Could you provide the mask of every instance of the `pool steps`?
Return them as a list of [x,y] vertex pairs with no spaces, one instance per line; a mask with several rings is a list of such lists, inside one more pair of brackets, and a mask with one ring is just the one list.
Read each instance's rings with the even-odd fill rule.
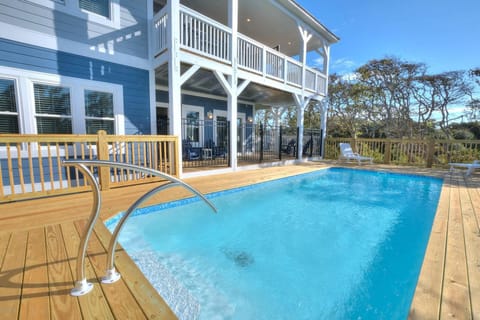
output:
[[200,192],[191,186],[179,179],[159,171],[153,169],[131,164],[99,160],[66,160],[62,161],[62,166],[72,166],[78,168],[83,174],[92,188],[94,200],[87,228],[80,243],[77,259],[77,268],[76,272],[77,280],[75,286],[71,291],[71,296],[80,296],[89,293],[93,288],[93,284],[88,282],[85,275],[85,259],[88,242],[95,224],[98,219],[101,207],[101,197],[100,188],[98,183],[89,167],[98,166],[131,170],[144,174],[163,178],[168,182],[147,192],[135,201],[124,214],[114,230],[109,246],[108,251],[107,268],[106,275],[102,277],[101,282],[106,284],[113,283],[119,280],[121,276],[116,270],[114,265],[115,259],[114,253],[120,232],[133,211],[144,202],[156,194],[171,187],[178,186],[185,188],[204,201],[215,212],[217,211],[214,205]]

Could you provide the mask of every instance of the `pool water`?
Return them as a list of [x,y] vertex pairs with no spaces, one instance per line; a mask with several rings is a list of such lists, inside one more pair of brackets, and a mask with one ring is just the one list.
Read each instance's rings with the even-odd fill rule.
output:
[[407,175],[369,171],[334,168],[239,189],[234,192],[224,192],[209,196],[219,211],[215,215],[202,201],[181,205],[173,204],[161,209],[149,208],[130,218],[119,240],[181,319],[406,319],[422,263],[441,189],[442,181],[438,179]]

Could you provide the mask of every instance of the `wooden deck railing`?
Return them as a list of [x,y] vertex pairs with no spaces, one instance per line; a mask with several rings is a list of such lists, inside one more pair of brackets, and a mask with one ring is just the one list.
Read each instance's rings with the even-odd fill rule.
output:
[[[77,192],[90,189],[80,172],[73,168],[62,166],[62,161],[75,159],[108,160],[138,165],[158,170],[174,176],[178,174],[178,138],[171,136],[142,136],[138,135],[128,136],[107,135],[101,131],[96,135],[0,135],[0,203],[17,200],[57,194]],[[125,170],[102,168],[90,168],[95,174],[103,190],[124,185],[150,182],[158,179]]]
[[431,167],[440,167],[447,166],[449,162],[471,162],[476,159],[480,159],[480,140],[420,140],[398,139],[356,139],[334,138],[327,138],[325,144],[325,159],[338,159],[339,155],[339,143],[344,142],[349,142],[354,150],[362,155],[373,157],[376,163],[407,165],[413,165]]

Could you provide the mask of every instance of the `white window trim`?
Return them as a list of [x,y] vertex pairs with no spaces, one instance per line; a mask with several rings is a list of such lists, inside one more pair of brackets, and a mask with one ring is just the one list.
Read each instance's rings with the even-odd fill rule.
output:
[[54,0],[26,0],[29,2],[37,4],[48,8],[53,10],[57,10],[61,12],[75,16],[86,20],[92,22],[107,26],[118,29],[120,29],[120,7],[119,0],[109,0],[110,10],[110,18],[108,18],[80,8],[78,0],[66,0],[62,3]]
[[[114,129],[116,135],[125,135],[124,119],[123,98],[123,88],[120,96],[117,92],[115,92],[119,90],[112,90],[110,83],[108,88],[101,88],[97,85],[85,85],[82,89],[82,96],[81,98],[84,102],[84,94],[85,90],[112,93],[113,95],[113,111],[114,115],[113,118],[107,117],[99,118],[101,117],[92,117],[86,116],[85,103],[83,102],[84,107],[83,110],[83,115],[84,119],[83,123],[82,132],[86,132],[86,126],[85,119],[110,120],[114,119]],[[115,86],[122,87],[118,85],[112,85]]]
[[213,119],[215,120],[214,125],[215,126],[213,132],[213,138],[216,146],[218,146],[217,127],[217,121],[218,121],[217,117],[219,116],[227,118],[227,125],[228,123],[228,113],[226,110],[222,110],[214,109],[213,114]]
[[[186,114],[189,112],[198,112],[199,114],[199,119],[203,124],[204,118],[204,107],[191,105],[182,104],[182,120],[186,118]],[[193,148],[194,147],[202,147],[204,144],[204,129],[200,124],[199,137],[199,142],[191,142]],[[181,138],[186,140],[186,137]]]
[[[236,118],[237,119],[241,119],[241,122],[243,126],[243,129],[241,133],[242,134],[241,138],[240,136],[242,149],[241,150],[237,150],[237,153],[242,153],[245,151],[246,137],[246,126],[245,128],[246,120],[246,115],[247,114],[238,112]],[[237,139],[239,138],[237,134]],[[237,130],[238,132],[238,127]]]
[[85,134],[86,130],[85,122],[86,118],[85,111],[84,90],[92,90],[113,93],[115,128],[115,135],[125,135],[125,124],[123,98],[123,86],[104,82],[67,77],[62,76],[6,67],[0,67],[0,78],[11,79],[15,80],[17,99],[17,111],[19,115],[19,129],[21,134],[37,134],[34,89],[33,84],[37,83],[58,86],[68,87],[70,90],[70,95],[72,126],[73,134]]
[[21,114],[19,103],[20,92],[18,90],[18,82],[16,78],[14,77],[6,76],[4,77],[0,77],[2,79],[9,80],[14,82],[14,89],[15,99],[17,111],[15,112],[4,111],[0,111],[0,115],[13,115],[17,116],[17,121],[18,125],[19,133],[22,132]]

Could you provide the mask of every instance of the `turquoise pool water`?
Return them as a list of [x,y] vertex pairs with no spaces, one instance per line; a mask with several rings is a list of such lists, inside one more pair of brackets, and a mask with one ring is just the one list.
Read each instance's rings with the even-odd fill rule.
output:
[[[125,226],[120,241],[179,317],[185,319],[406,319],[418,277],[443,181],[436,179],[416,176],[335,168],[211,195],[211,200],[219,210],[215,215],[203,202],[179,203],[139,211]],[[112,229],[116,222],[112,221],[106,224]]]

